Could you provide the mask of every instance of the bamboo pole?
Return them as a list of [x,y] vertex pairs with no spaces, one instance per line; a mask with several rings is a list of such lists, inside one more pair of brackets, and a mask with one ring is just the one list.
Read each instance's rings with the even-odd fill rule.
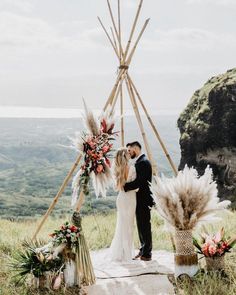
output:
[[113,42],[115,46],[117,52],[119,52],[118,47],[116,42],[114,33],[112,27],[110,27],[111,33],[113,40]]
[[126,58],[127,57],[128,51],[129,50],[132,39],[137,23],[137,22],[140,12],[142,6],[143,0],[140,0],[140,1],[135,17],[134,22],[132,26],[132,27],[128,41],[124,55],[123,60],[124,63]]
[[[112,21],[113,27],[114,28],[117,39],[118,40],[119,40],[119,36],[116,26],[114,19],[114,18],[111,7],[109,0],[107,0],[107,3],[110,15]],[[121,51],[121,55],[125,54],[123,52],[123,51],[122,47],[120,46]],[[121,44],[120,41],[119,43]]]
[[45,214],[42,219],[35,232],[33,236],[33,240],[34,240],[45,222],[48,217],[58,201],[58,200],[62,194],[71,177],[73,173],[77,167],[82,157],[83,156],[79,155],[76,160],[74,164],[67,175],[62,184],[58,192],[54,198],[50,206]]
[[118,58],[119,58],[119,54],[117,50],[116,49],[115,45],[114,45],[112,40],[107,31],[100,18],[98,17],[97,17],[99,22],[101,25],[104,31],[112,46]]
[[139,42],[142,36],[144,31],[146,28],[146,27],[150,20],[150,18],[146,20],[143,26],[141,31],[140,32],[136,41],[133,47],[127,60],[127,64],[130,64],[130,62],[133,56],[136,49],[137,45]]
[[104,111],[106,109],[113,99],[117,90],[119,84],[122,76],[127,70],[128,69],[120,69],[119,72],[118,76],[114,85],[110,94],[106,103],[104,107]]
[[120,106],[121,122],[121,146],[124,146],[124,116],[123,118],[124,112],[124,104],[123,97],[122,82],[120,85]]
[[145,131],[140,114],[138,108],[133,91],[133,90],[127,78],[125,80],[127,88],[130,98],[133,109],[136,116],[137,121],[142,135],[145,146],[148,156],[149,160],[150,160],[153,167],[153,174],[156,175],[157,173],[157,168],[154,161],[151,151],[150,146],[149,146]]
[[113,101],[111,105],[112,106],[111,108],[111,112],[113,112],[117,102],[121,89],[122,88],[120,88],[123,82],[124,78],[124,76],[122,76],[119,82],[119,87],[117,89],[116,95],[114,97]]
[[127,73],[127,77],[134,90],[139,101],[143,109],[150,124],[161,146],[172,168],[176,176],[178,173],[177,169],[169,154],[165,145],[161,138],[157,129],[152,120],[152,119],[149,114],[147,110],[137,89],[129,75]]
[[121,22],[120,7],[120,0],[118,0],[118,27],[119,41],[118,39],[119,45],[119,60],[121,66],[122,54],[122,48],[121,33]]

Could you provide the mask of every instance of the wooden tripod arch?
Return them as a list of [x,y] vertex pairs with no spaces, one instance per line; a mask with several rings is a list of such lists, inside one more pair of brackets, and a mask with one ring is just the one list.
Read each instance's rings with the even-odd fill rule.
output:
[[[157,167],[152,154],[147,138],[139,109],[139,105],[141,106],[154,133],[161,146],[166,157],[175,175],[177,175],[177,170],[167,150],[151,117],[148,112],[138,91],[128,71],[129,67],[138,44],[148,24],[150,19],[147,19],[144,23],[135,41],[133,43],[133,38],[137,23],[144,0],[140,0],[134,19],[126,46],[123,48],[121,39],[121,23],[120,4],[120,0],[117,0],[117,11],[118,9],[117,25],[113,13],[109,0],[107,0],[107,4],[112,24],[111,31],[111,36],[98,16],[98,19],[118,59],[119,63],[117,78],[103,109],[106,110],[110,104],[114,110],[119,98],[120,102],[121,126],[121,144],[124,145],[124,103],[123,88],[125,84],[137,121],[143,140],[148,157],[152,164],[154,174],[157,174]],[[33,237],[35,239],[46,220],[52,211],[80,162],[82,156],[79,155],[62,184],[59,190],[41,221]],[[77,206],[77,211],[79,211],[83,201],[83,197],[81,194]]]

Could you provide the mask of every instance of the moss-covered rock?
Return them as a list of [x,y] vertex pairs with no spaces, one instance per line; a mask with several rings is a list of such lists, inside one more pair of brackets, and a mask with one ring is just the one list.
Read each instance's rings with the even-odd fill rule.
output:
[[230,198],[233,202],[233,206],[236,207],[236,67],[221,75],[212,78],[205,83],[203,87],[194,93],[189,103],[178,119],[178,126],[181,135],[180,139],[181,155],[181,159],[179,169],[183,169],[184,165],[194,166],[201,175],[208,163],[211,166],[218,185],[220,199]]

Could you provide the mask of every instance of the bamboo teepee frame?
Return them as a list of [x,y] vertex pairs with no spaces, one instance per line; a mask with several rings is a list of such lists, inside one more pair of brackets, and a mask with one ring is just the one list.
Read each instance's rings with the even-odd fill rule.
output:
[[[110,104],[113,110],[114,109],[119,98],[120,101],[121,125],[121,144],[124,145],[124,117],[123,119],[124,110],[123,81],[125,84],[141,133],[148,157],[152,164],[154,173],[155,175],[157,172],[157,168],[149,145],[140,113],[138,103],[139,102],[156,137],[160,144],[175,175],[177,175],[177,170],[155,126],[151,117],[148,112],[138,91],[128,71],[129,67],[138,44],[148,24],[150,19],[145,20],[141,30],[138,35],[134,43],[133,38],[142,6],[144,0],[140,0],[131,29],[128,41],[124,49],[122,45],[121,24],[120,4],[120,0],[117,0],[117,25],[116,23],[109,0],[107,0],[107,4],[112,24],[111,31],[111,36],[108,32],[100,18],[98,16],[98,20],[102,27],[119,61],[119,69],[115,83],[105,104],[104,109],[105,111]],[[81,155],[79,155],[62,184],[58,192],[43,218],[42,219],[33,237],[34,240],[56,204],[77,167],[81,159]],[[82,205],[84,196],[81,192],[76,209],[78,212]]]

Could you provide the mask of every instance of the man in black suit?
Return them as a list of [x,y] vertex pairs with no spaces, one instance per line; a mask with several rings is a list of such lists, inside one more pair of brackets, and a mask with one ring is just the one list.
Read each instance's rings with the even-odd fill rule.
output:
[[125,184],[124,190],[127,191],[138,189],[136,195],[137,201],[136,212],[136,216],[138,232],[141,245],[138,255],[135,256],[135,259],[139,259],[147,261],[151,260],[152,254],[152,245],[151,222],[150,207],[154,206],[153,205],[153,200],[149,186],[149,182],[151,182],[152,178],[152,167],[150,162],[147,158],[142,152],[142,148],[140,142],[134,141],[136,142],[128,143],[126,146],[131,157],[131,159],[136,159],[135,167],[137,176],[135,180],[131,182]]

